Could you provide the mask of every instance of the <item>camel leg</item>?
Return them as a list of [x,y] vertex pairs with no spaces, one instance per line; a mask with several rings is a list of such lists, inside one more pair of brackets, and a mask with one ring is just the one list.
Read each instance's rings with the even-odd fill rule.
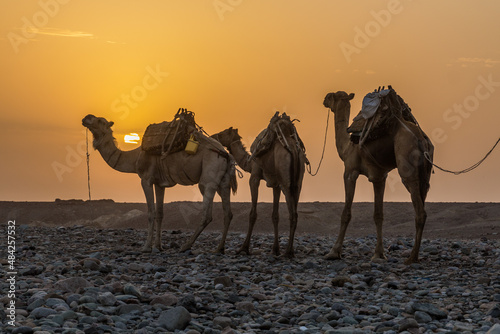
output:
[[278,227],[279,223],[279,203],[281,192],[281,191],[280,187],[277,187],[273,188],[273,204],[272,219],[274,231],[274,241],[272,251],[273,255],[278,256],[280,255],[279,236],[279,231]]
[[245,240],[243,244],[239,250],[238,250],[237,254],[244,252],[249,255],[250,253],[250,242],[252,233],[257,217],[257,212],[258,190],[260,182],[260,178],[256,177],[255,175],[251,175],[249,183],[250,183],[251,196],[252,200],[252,205],[249,217],[249,225],[247,235]]
[[344,172],[345,199],[345,203],[343,211],[341,217],[341,223],[338,237],[334,245],[330,251],[324,258],[328,260],[340,259],[341,257],[342,247],[348,225],[351,219],[351,209],[355,191],[356,181],[359,175],[357,171]]
[[386,178],[382,180],[373,182],[374,194],[374,219],[376,227],[377,241],[374,254],[371,260],[380,259],[387,259],[384,254],[383,241],[383,201],[384,195]]
[[155,185],[156,205],[156,213],[155,217],[156,233],[155,246],[160,252],[162,249],[161,235],[162,233],[162,223],[164,214],[163,213],[163,207],[165,190],[164,188],[157,185]]
[[415,219],[416,233],[414,245],[411,253],[409,257],[405,262],[405,264],[410,264],[419,262],[419,251],[422,239],[422,236],[427,216],[422,198],[420,193],[419,184],[419,180],[411,182],[405,182],[409,191],[410,191],[412,203],[414,208],[415,214]]
[[297,209],[298,199],[294,198],[294,197],[289,189],[284,192],[285,194],[286,200],[288,208],[289,214],[290,227],[290,231],[289,238],[286,251],[284,256],[288,258],[294,258],[294,237],[297,225],[298,216]]
[[189,250],[203,230],[207,227],[212,220],[212,214],[213,200],[216,192],[215,187],[204,187],[200,184],[200,189],[203,195],[203,213],[204,211],[203,219],[201,223],[195,231],[190,240],[183,245],[180,250],[182,252]]
[[227,178],[225,175],[225,179],[227,179],[227,182],[223,181],[223,186],[220,187],[219,191],[219,195],[221,196],[224,215],[224,229],[222,237],[216,251],[217,253],[224,254],[225,250],[225,242],[233,215],[231,209],[230,197],[231,193],[229,179],[229,174],[227,174]]
[[141,183],[146,199],[148,210],[148,233],[147,237],[146,242],[141,251],[144,252],[152,252],[152,245],[154,229],[155,204],[154,197],[153,185],[146,180],[142,179]]

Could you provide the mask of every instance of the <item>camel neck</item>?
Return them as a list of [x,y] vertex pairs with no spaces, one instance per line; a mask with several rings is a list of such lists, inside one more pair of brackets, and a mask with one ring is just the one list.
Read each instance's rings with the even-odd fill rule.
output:
[[250,160],[251,156],[246,150],[241,141],[242,140],[238,140],[231,143],[228,147],[228,149],[235,159],[238,164],[243,170],[247,172],[251,172],[251,165]]
[[141,148],[140,147],[136,149],[129,151],[123,151],[118,148],[114,139],[112,135],[107,135],[106,137],[95,143],[94,147],[98,150],[102,157],[109,166],[115,170],[126,173],[137,173],[136,162],[140,152]]
[[347,128],[349,124],[350,110],[350,103],[346,101],[345,106],[337,109],[337,112],[335,112],[335,137],[337,150],[340,158],[344,161],[345,159],[347,149],[350,145],[350,137],[347,132]]

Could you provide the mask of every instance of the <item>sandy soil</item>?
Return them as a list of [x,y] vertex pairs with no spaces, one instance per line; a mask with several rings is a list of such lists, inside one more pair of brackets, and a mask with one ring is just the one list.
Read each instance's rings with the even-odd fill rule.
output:
[[[81,225],[99,228],[124,228],[145,229],[147,225],[147,209],[145,203],[116,203],[111,200],[88,201],[74,200],[57,200],[53,202],[0,202],[0,221],[16,220],[16,225],[47,226],[66,226]],[[426,203],[428,218],[424,233],[424,239],[477,239],[481,238],[500,239],[500,203]],[[299,220],[297,232],[336,236],[338,232],[343,203],[333,203],[313,202],[315,203],[299,203]],[[191,202],[174,202],[165,204],[165,215],[163,230],[191,230],[201,222],[201,203]],[[411,203],[385,202],[384,236],[414,236],[414,215]],[[374,234],[375,230],[372,217],[373,203],[354,203],[352,220],[347,232],[347,237],[358,237]],[[248,224],[248,216],[250,209],[250,203],[231,203],[234,216],[229,232],[246,232]],[[258,218],[255,228],[255,233],[272,233],[271,212],[273,206],[269,203],[258,203]],[[222,230],[222,209],[220,203],[214,203],[213,221],[206,230]],[[285,202],[280,204],[280,231],[285,234],[288,229],[288,215]]]

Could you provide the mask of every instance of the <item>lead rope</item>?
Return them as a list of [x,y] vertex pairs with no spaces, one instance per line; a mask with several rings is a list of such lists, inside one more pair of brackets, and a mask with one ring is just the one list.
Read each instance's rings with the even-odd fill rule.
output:
[[498,144],[500,142],[500,138],[499,138],[494,145],[481,160],[469,167],[460,171],[454,171],[448,170],[434,164],[432,160],[431,160],[428,152],[424,152],[424,155],[427,160],[435,167],[444,172],[451,173],[455,175],[458,175],[469,172],[480,166],[485,160],[492,152]]
[[86,157],[87,167],[88,185],[88,189],[89,201],[91,201],[91,195],[90,176],[90,156],[88,148],[88,127],[86,130]]
[[307,159],[307,164],[306,168],[308,173],[313,177],[317,175],[321,166],[324,156],[326,146],[329,123],[330,111],[331,110],[327,109],[327,117],[325,133],[324,139],[324,143],[321,157],[317,169],[315,173],[312,173],[312,170],[310,162]]
[[316,176],[316,174],[318,174],[322,162],[325,155],[326,141],[327,136],[328,138],[328,126],[330,123],[330,109],[325,109],[327,110],[326,119],[325,139],[323,142],[323,150],[321,153],[321,158],[319,161],[318,168],[317,168],[315,173],[312,173],[311,170],[311,164],[308,159],[307,161],[307,172],[312,176]]

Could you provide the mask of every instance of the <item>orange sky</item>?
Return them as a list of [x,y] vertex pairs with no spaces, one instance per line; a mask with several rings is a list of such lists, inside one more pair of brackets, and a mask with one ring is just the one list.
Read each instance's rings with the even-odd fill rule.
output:
[[[231,126],[237,127],[248,147],[276,110],[285,111],[301,121],[297,126],[314,169],[318,165],[321,152],[327,111],[321,104],[327,92],[342,90],[355,93],[351,117],[358,113],[363,95],[381,85],[392,85],[411,107],[415,116],[434,142],[436,163],[448,169],[463,169],[481,159],[499,137],[500,131],[500,3],[495,1],[394,1],[316,1],[278,0],[274,1],[216,0],[171,1],[65,0],[17,1],[0,0],[0,149],[2,160],[0,167],[0,200],[29,201],[51,201],[55,199],[88,198],[85,156],[85,133],[80,121],[88,112],[115,121],[114,131],[120,147],[126,150],[137,146],[123,142],[123,136],[133,131],[142,135],[148,124],[171,119],[180,106],[196,112],[196,121],[210,134]],[[500,147],[476,171],[457,177],[437,170],[432,177],[428,201],[500,201]],[[106,165],[98,153],[92,150],[91,157],[92,198],[109,198],[119,201],[145,202],[138,176],[116,172]],[[317,177],[305,176],[301,201],[343,201],[342,164],[335,149],[333,131],[331,126],[323,166]],[[387,201],[409,201],[408,195],[394,170],[389,177],[385,196]],[[201,199],[197,188],[177,186],[166,192],[166,201]],[[372,189],[366,178],[360,177],[355,201],[372,201]],[[248,179],[242,179],[235,201],[249,201]],[[270,202],[273,193],[262,182],[260,199]]]

